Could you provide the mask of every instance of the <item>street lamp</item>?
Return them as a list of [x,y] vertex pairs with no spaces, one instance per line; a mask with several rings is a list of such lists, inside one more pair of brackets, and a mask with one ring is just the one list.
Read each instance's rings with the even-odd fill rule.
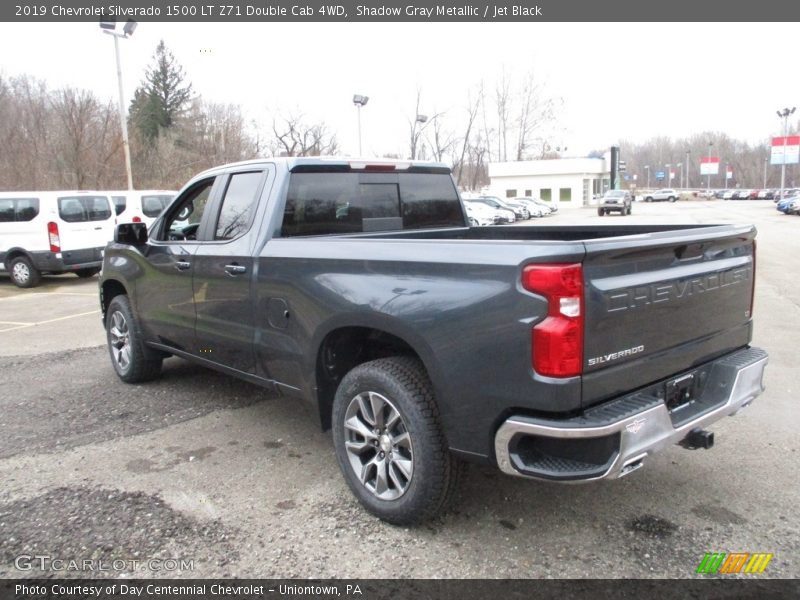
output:
[[764,161],[764,170],[763,181],[763,185],[762,189],[766,189],[767,185],[767,168],[769,160],[769,158],[765,156]]
[[358,129],[359,151],[359,156],[363,156],[362,149],[361,121],[361,108],[367,104],[369,97],[364,95],[359,95],[357,94],[353,96],[353,103],[357,106],[358,118]]
[[132,36],[137,26],[137,21],[130,19],[123,26],[122,32],[116,32],[116,21],[100,21],[100,26],[103,33],[113,36],[114,40],[118,84],[119,100],[119,113],[121,124],[128,190],[134,190],[133,185],[129,142],[125,107],[124,100],[120,55],[118,40],[121,38],[126,39]]
[[649,191],[650,185],[650,167],[649,165],[645,165],[644,168],[646,170],[647,176],[647,188]]
[[788,121],[788,117],[795,112],[796,108],[797,107],[787,108],[777,111],[778,117],[783,119],[783,156],[781,174],[781,180],[780,197],[782,200],[784,196],[785,180],[786,152],[787,141]]
[[[417,114],[415,120],[412,136],[413,137],[412,160],[417,158],[416,146],[425,124],[428,120],[428,116],[423,114]],[[422,143],[421,160],[425,160],[424,151],[424,142]],[[417,123],[420,126],[417,132]]]
[[[710,169],[711,158],[711,154],[713,143],[714,142],[710,141],[708,143],[708,161],[709,165],[710,166],[706,167]],[[707,195],[710,195],[710,170],[707,176]]]
[[666,185],[667,187],[671,187],[672,183],[671,170],[671,164],[667,163],[666,165],[665,163],[665,174],[667,182]]
[[684,163],[680,162],[676,165],[679,169],[679,187],[683,187],[683,164]]
[[686,186],[687,190],[690,186],[689,177],[690,155],[690,151],[687,149],[685,152],[686,156],[685,165],[685,170]]

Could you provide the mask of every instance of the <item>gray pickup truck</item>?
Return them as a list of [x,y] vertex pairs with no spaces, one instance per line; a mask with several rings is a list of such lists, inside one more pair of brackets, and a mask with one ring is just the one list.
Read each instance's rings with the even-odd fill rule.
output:
[[505,473],[549,481],[576,482],[621,477],[641,467],[652,452],[676,442],[690,448],[711,447],[714,436],[704,427],[747,406],[761,391],[767,353],[751,346],[756,232],[751,225],[500,226],[471,228],[448,167],[438,164],[281,157],[234,164],[206,171],[189,182],[148,231],[143,224],[120,225],[105,252],[99,297],[113,366],[122,381],[137,382],[157,377],[164,357],[178,356],[313,404],[324,429],[331,429],[336,455],[347,484],[366,509],[394,524],[427,520],[443,508],[455,484],[462,459],[496,465]]

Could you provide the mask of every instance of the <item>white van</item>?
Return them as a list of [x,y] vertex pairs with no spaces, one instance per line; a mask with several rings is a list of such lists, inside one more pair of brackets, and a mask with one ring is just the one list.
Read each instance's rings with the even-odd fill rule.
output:
[[149,227],[176,195],[177,191],[159,190],[128,190],[104,192],[111,198],[114,206],[118,224],[143,222]]
[[38,284],[42,273],[58,273],[71,272],[81,277],[90,277],[100,272],[105,245],[113,238],[115,223],[114,212],[106,193],[85,191],[44,192],[0,192],[0,272],[8,271],[13,283],[22,288],[34,287]]

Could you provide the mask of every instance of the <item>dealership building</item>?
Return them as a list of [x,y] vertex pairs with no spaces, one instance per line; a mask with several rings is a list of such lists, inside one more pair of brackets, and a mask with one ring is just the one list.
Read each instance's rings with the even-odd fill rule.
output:
[[489,189],[491,194],[502,198],[524,196],[536,197],[549,201],[558,201],[560,205],[577,207],[589,205],[594,196],[603,194],[610,187],[610,156],[603,158],[575,158],[489,163],[488,170],[490,181]]

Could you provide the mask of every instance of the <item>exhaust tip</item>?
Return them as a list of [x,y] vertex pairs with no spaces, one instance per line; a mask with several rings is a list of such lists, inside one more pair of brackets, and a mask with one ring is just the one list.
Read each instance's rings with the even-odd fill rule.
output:
[[679,443],[682,447],[692,450],[701,448],[706,449],[712,448],[714,444],[714,433],[710,431],[704,430],[699,428],[695,428],[689,432],[685,438]]

